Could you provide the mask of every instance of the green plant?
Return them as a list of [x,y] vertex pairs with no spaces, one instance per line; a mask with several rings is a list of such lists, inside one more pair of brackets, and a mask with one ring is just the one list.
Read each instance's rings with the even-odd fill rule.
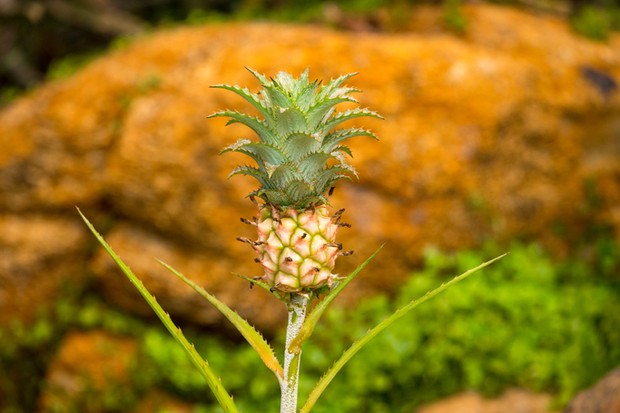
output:
[[[595,262],[619,262],[619,249],[607,248],[588,262],[581,257],[559,262],[535,244],[515,244],[510,246],[511,254],[497,263],[483,277],[471,280],[420,307],[416,313],[404,317],[396,327],[386,330],[349,362],[324,393],[312,412],[344,413],[361,411],[376,412],[410,412],[421,405],[463,390],[474,390],[488,396],[497,395],[512,386],[554,394],[561,405],[580,390],[589,386],[620,362],[620,317],[614,309],[620,297],[620,288],[595,266]],[[500,247],[488,246],[480,250],[448,254],[433,250],[427,251],[422,269],[414,274],[395,296],[379,295],[357,303],[353,312],[338,306],[327,312],[303,350],[303,373],[300,378],[300,397],[305,398],[326,369],[344,352],[350,342],[360,338],[370,325],[376,324],[387,317],[401,304],[448,279],[450,274],[461,271],[486,256],[498,254]],[[193,331],[188,327],[183,329],[199,351],[208,354],[212,369],[222,372],[222,381],[233,394],[240,411],[274,411],[278,404],[278,387],[253,350],[244,345]],[[137,331],[145,356],[138,375],[143,380],[148,369],[150,381],[189,402],[213,408],[203,391],[203,380],[198,372],[190,375],[191,363],[175,340],[164,331],[151,326],[146,332]],[[285,343],[277,338],[273,347],[279,352]],[[614,240],[601,237],[599,243],[607,245]],[[176,366],[175,372],[169,372],[171,364]]]
[[[579,390],[590,386],[606,372],[620,364],[620,316],[615,309],[620,298],[620,286],[615,276],[620,266],[620,248],[610,235],[600,234],[587,243],[588,249],[567,260],[554,259],[536,244],[515,244],[510,246],[511,254],[494,265],[483,277],[471,280],[420,307],[416,313],[403,318],[396,327],[386,330],[349,362],[332,382],[312,411],[320,413],[377,412],[410,412],[422,404],[467,389],[491,396],[516,386],[556,395],[559,404],[569,399]],[[56,340],[67,330],[104,330],[139,342],[131,388],[137,397],[158,388],[194,406],[195,411],[220,412],[204,389],[204,379],[175,339],[164,330],[118,310],[89,294],[75,302],[59,301],[55,310],[44,313],[55,332],[50,341],[40,333],[49,327],[22,328],[19,335],[12,330],[0,335],[0,370],[7,374],[12,370],[21,374],[0,377],[0,393],[7,396],[20,394],[21,400],[2,399],[2,413],[32,411],[36,403],[36,390],[45,371],[40,355],[45,352],[53,356]],[[449,279],[449,275],[504,249],[497,246],[488,246],[481,249],[450,254],[428,249],[423,264],[397,294],[373,296],[355,304],[355,312],[336,306],[327,312],[303,348],[303,369],[300,379],[300,398],[304,399],[324,372],[351,342],[361,337],[369,326],[380,322],[402,303]],[[182,331],[201,354],[207,354],[212,369],[218,372],[240,411],[276,411],[279,401],[278,384],[253,349],[232,337],[224,338],[186,324]],[[272,346],[279,354],[286,343],[277,333]],[[19,383],[19,389],[11,390],[10,377]],[[547,371],[533,380],[532,373]],[[127,405],[121,411],[130,411],[135,406]],[[592,252],[590,245],[600,246]],[[522,290],[528,293],[510,294]]]
[[46,76],[47,80],[53,80],[64,79],[74,74],[97,57],[101,55],[101,51],[90,51],[92,52],[70,55],[63,58],[52,61],[47,71]]
[[[355,128],[334,128],[351,119],[368,116],[381,117],[373,111],[356,108],[336,113],[335,106],[342,103],[358,103],[349,95],[359,90],[341,85],[353,75],[344,75],[324,85],[317,81],[310,82],[306,71],[298,79],[282,71],[272,80],[250,69],[262,86],[261,92],[256,94],[237,86],[220,85],[216,87],[234,92],[252,104],[262,115],[261,119],[233,111],[223,111],[211,115],[231,118],[229,123],[239,123],[248,127],[259,136],[259,142],[243,138],[221,152],[238,152],[248,155],[256,162],[256,166],[240,166],[231,173],[253,176],[261,186],[249,195],[260,211],[254,221],[242,220],[257,227],[258,240],[238,239],[251,245],[258,254],[256,261],[263,265],[264,276],[246,279],[270,292],[286,305],[289,312],[283,362],[279,361],[269,344],[249,323],[230,308],[179,272],[161,261],[163,266],[191,287],[220,311],[238,330],[260,357],[266,367],[274,373],[281,389],[280,413],[309,412],[336,374],[375,337],[415,308],[500,257],[476,266],[418,298],[411,299],[352,344],[325,373],[310,392],[304,405],[298,410],[298,387],[302,346],[312,334],[319,320],[335,298],[379,252],[380,248],[347,277],[338,277],[332,273],[337,255],[348,255],[334,239],[339,226],[348,226],[340,221],[343,209],[330,216],[327,198],[334,182],[356,176],[355,170],[345,161],[345,155],[351,156],[351,149],[341,144],[344,140],[357,136],[376,137],[367,130]],[[217,401],[225,412],[238,412],[238,407],[210,366],[135,275],[80,212],[89,229],[158,316],[170,333],[182,346],[205,379]]]
[[443,5],[443,19],[448,28],[459,34],[463,34],[467,28],[468,22],[462,11],[461,4],[461,0],[444,0]]
[[[370,346],[349,367],[326,396],[328,400],[347,391],[354,395],[343,402],[349,406],[345,411],[410,411],[416,406],[462,390],[475,390],[489,396],[498,394],[508,387],[515,386],[557,394],[558,403],[565,403],[580,389],[587,387],[620,362],[620,316],[614,309],[620,297],[618,285],[605,280],[602,276],[580,265],[581,260],[576,259],[563,263],[555,263],[535,244],[526,246],[517,244],[510,247],[511,254],[485,272],[485,276],[468,282],[420,308],[415,315],[407,316]],[[427,252],[423,270],[413,275],[395,298],[377,297],[361,304],[351,313],[338,309],[329,313],[324,323],[318,327],[313,341],[324,344],[320,349],[310,346],[306,350],[307,358],[328,360],[342,350],[337,344],[355,339],[364,332],[364,326],[381,320],[399,306],[436,284],[449,279],[448,274],[461,270],[495,249],[483,251],[466,251],[453,255],[445,255],[432,250]],[[366,377],[377,377],[376,372],[383,372],[373,384]],[[340,325],[348,325],[347,330],[337,329]],[[393,368],[405,364],[406,368]]]
[[601,41],[606,41],[612,28],[612,15],[606,10],[595,7],[587,6],[580,10],[576,16],[572,20],[572,25],[577,32],[591,39]]

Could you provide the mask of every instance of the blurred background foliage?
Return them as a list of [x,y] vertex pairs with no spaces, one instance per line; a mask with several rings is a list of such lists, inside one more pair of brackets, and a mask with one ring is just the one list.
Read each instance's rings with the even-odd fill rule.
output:
[[[301,2],[280,0],[6,0],[0,0],[0,104],[5,104],[24,91],[33,87],[48,79],[54,79],[71,73],[110,46],[122,44],[129,38],[163,26],[182,24],[200,24],[213,21],[261,19],[296,22],[309,22],[351,30],[398,31],[400,17],[403,11],[430,4],[438,4],[443,7],[446,26],[458,33],[465,31],[468,22],[459,9],[467,0],[345,0],[341,1],[313,0]],[[610,32],[620,29],[620,2],[615,0],[495,0],[490,3],[506,4],[569,18],[575,30],[583,35],[598,41],[605,41]]]
[[[553,394],[557,405],[563,405],[581,389],[592,384],[611,368],[620,364],[620,312],[612,311],[620,300],[620,251],[616,243],[606,236],[601,236],[572,259],[556,261],[536,244],[516,243],[508,247],[510,254],[496,264],[429,302],[385,332],[353,359],[330,386],[315,408],[316,413],[361,411],[370,412],[411,412],[417,406],[468,388],[492,397],[513,386]],[[6,380],[18,372],[22,380],[18,390],[9,394],[16,398],[5,412],[32,411],[41,382],[35,381],[53,354],[60,339],[68,331],[104,331],[138,341],[138,349],[129,370],[130,384],[120,389],[114,386],[74,395],[62,405],[62,412],[96,411],[129,412],[145,393],[155,388],[186,401],[197,412],[219,412],[205,386],[204,381],[182,349],[164,329],[118,311],[93,296],[83,295],[59,303],[54,314],[43,316],[32,328],[24,329],[17,325],[0,336],[0,370],[14,373],[0,378]],[[394,296],[381,295],[365,300],[352,312],[335,306],[326,316],[305,348],[301,387],[302,401],[320,376],[352,342],[399,307],[452,277],[503,251],[493,244],[482,249],[447,255],[431,249],[426,252],[423,268]],[[277,411],[279,392],[277,382],[250,347],[234,334],[228,337],[187,327],[183,328],[234,395],[242,411]],[[275,337],[276,351],[282,352],[283,342]],[[84,400],[101,410],[84,408]],[[0,383],[3,389],[15,384]]]

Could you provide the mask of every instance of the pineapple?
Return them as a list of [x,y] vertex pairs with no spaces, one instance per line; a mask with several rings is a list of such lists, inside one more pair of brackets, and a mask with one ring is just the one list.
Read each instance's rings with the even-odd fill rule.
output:
[[367,136],[377,139],[373,132],[358,128],[335,128],[347,120],[368,116],[382,118],[375,112],[360,107],[336,113],[335,106],[344,102],[358,102],[349,95],[359,90],[341,85],[354,74],[343,75],[324,85],[317,81],[309,81],[307,69],[297,79],[285,72],[280,72],[272,80],[255,71],[248,69],[260,82],[262,89],[258,94],[237,86],[221,85],[213,86],[234,92],[255,107],[263,118],[258,118],[235,111],[227,110],[214,113],[210,117],[230,117],[228,124],[240,123],[250,128],[258,135],[259,141],[240,139],[220,152],[238,152],[248,155],[256,162],[255,166],[246,165],[235,168],[230,175],[248,175],[255,178],[261,185],[248,196],[259,206],[256,219],[242,221],[256,226],[258,234],[256,242],[243,237],[238,239],[251,245],[259,256],[255,260],[262,265],[265,274],[261,278],[272,290],[282,293],[309,293],[325,287],[331,288],[336,276],[333,272],[337,255],[349,255],[335,239],[338,227],[348,225],[341,222],[342,209],[330,216],[328,197],[336,180],[357,178],[356,170],[346,162],[345,155],[352,156],[350,149],[341,143],[346,139],[357,136]]

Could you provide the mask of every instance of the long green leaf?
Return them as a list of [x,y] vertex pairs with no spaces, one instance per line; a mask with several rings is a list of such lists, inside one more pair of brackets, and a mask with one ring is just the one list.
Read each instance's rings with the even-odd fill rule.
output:
[[277,148],[268,143],[255,142],[253,141],[243,139],[221,151],[220,154],[231,151],[232,152],[237,152],[245,154],[253,158],[259,165],[263,165],[267,163],[274,165],[282,164],[286,160],[286,156]]
[[204,298],[221,312],[238,330],[247,341],[256,351],[267,367],[274,372],[280,381],[283,377],[283,369],[271,347],[258,331],[236,312],[221,301],[181,273],[176,270],[164,262],[158,259],[157,261],[167,269],[191,287]]
[[327,134],[323,140],[322,145],[322,150],[326,152],[331,152],[341,142],[347,139],[358,136],[368,136],[376,140],[379,140],[375,134],[368,130],[360,128],[349,128],[347,129],[337,129]]
[[477,271],[487,266],[508,254],[504,254],[463,273],[433,290],[428,292],[423,296],[410,302],[396,311],[376,326],[367,332],[367,334],[359,340],[353,343],[323,376],[317,383],[311,392],[306,402],[299,413],[309,413],[316,402],[325,389],[337,374],[349,360],[371,340],[388,327],[403,317],[410,311]]
[[348,97],[343,96],[341,97],[327,98],[319,100],[319,102],[313,106],[308,110],[308,125],[312,128],[316,128],[329,112],[332,108],[341,103],[348,102],[358,103],[354,98]]
[[213,88],[218,88],[227,90],[231,91],[235,93],[243,98],[255,107],[263,116],[267,122],[272,119],[272,115],[269,109],[263,103],[258,95],[251,92],[246,88],[242,88],[238,86],[234,85],[234,86],[222,84],[210,86]]
[[328,307],[338,295],[359,273],[366,266],[372,261],[385,245],[381,245],[375,252],[352,272],[347,277],[341,281],[321,300],[307,317],[298,334],[291,342],[288,351],[296,354],[301,352],[301,346],[305,340],[309,338],[314,331],[315,327],[322,315]]
[[209,387],[219,403],[226,413],[237,413],[238,411],[234,403],[233,399],[223,386],[220,379],[213,373],[207,361],[202,358],[193,345],[185,337],[182,332],[174,323],[169,316],[157,302],[154,296],[150,294],[146,288],[140,280],[112,249],[78,208],[78,212],[92,233],[118,266],[140,293],[156,314],[170,333],[182,346],[186,351],[194,365],[198,368],[205,378]]
[[223,111],[220,111],[207,116],[207,118],[222,117],[228,117],[231,119],[225,124],[228,125],[235,123],[241,123],[254,131],[259,137],[262,142],[273,143],[273,137],[275,134],[264,121],[249,115],[235,111],[227,110]]
[[[338,92],[340,87],[345,81],[354,76],[358,74],[356,71],[352,73],[344,74],[335,79],[333,79],[327,84],[321,87],[317,95],[317,101],[323,100],[327,98],[333,97],[334,92]],[[351,92],[356,92],[359,90],[352,88],[344,88],[344,91],[340,92],[339,96],[345,96]]]
[[341,112],[331,117],[330,119],[326,120],[323,126],[323,131],[326,132],[334,128],[339,124],[354,118],[363,117],[374,117],[380,119],[384,118],[376,112],[369,110],[365,108],[353,108],[355,109],[346,110],[345,112]]

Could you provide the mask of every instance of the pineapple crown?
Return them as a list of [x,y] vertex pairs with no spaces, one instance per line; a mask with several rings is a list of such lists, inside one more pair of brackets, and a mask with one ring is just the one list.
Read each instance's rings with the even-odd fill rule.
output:
[[236,111],[226,110],[214,113],[208,117],[230,117],[227,124],[240,123],[250,128],[258,135],[259,141],[240,139],[220,152],[237,152],[245,154],[254,159],[256,166],[245,165],[237,167],[228,175],[250,175],[259,181],[261,187],[248,195],[262,198],[266,203],[282,209],[291,208],[302,210],[315,206],[328,203],[326,194],[335,182],[341,179],[351,179],[358,176],[355,169],[346,162],[345,155],[352,156],[350,149],[341,143],[346,139],[357,136],[367,136],[378,139],[372,132],[361,128],[335,129],[340,124],[350,119],[368,116],[382,118],[379,114],[364,108],[357,108],[335,113],[335,106],[344,102],[358,102],[349,95],[359,89],[340,86],[356,73],[343,75],[322,86],[319,81],[309,81],[307,68],[297,79],[287,72],[280,72],[272,79],[248,68],[261,84],[262,88],[258,94],[238,86],[216,85],[212,87],[229,90],[242,97],[258,110],[263,119]]

